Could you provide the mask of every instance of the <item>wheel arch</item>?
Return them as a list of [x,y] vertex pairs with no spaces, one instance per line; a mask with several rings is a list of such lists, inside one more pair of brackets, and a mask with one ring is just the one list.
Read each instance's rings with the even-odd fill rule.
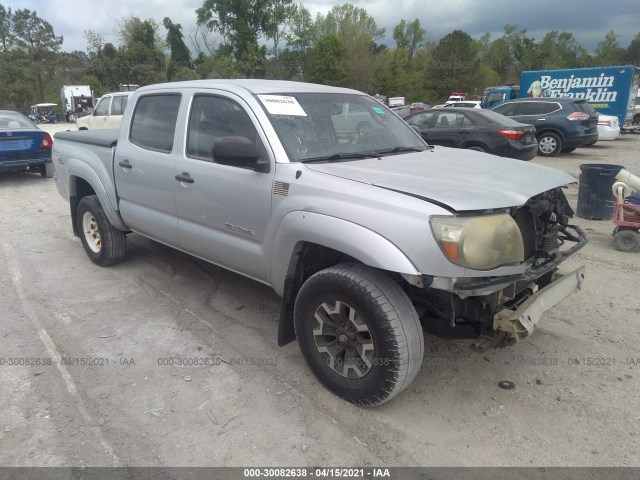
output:
[[480,141],[476,140],[472,140],[465,143],[462,147],[464,149],[469,149],[473,147],[477,147],[482,148],[486,153],[491,148],[484,143]]
[[318,271],[346,261],[355,261],[383,271],[413,275],[419,275],[419,271],[400,249],[386,238],[367,228],[342,219],[312,212],[303,212],[299,211],[288,214],[281,224],[276,238],[271,267],[271,285],[282,298],[278,337],[278,345],[284,345],[296,339],[293,324],[293,306],[298,291],[306,279]]
[[556,128],[550,127],[545,127],[541,129],[536,131],[536,139],[537,139],[542,135],[545,133],[553,133],[559,136],[563,143],[565,142],[565,138],[566,136],[562,130]]
[[102,206],[108,219],[113,226],[119,230],[125,231],[129,230],[125,223],[123,222],[110,199],[106,189],[95,170],[86,163],[78,160],[70,159],[67,165],[68,185],[68,190],[71,212],[73,229],[75,236],[79,235],[75,217],[76,217],[77,209],[78,204],[82,198],[88,195],[96,195]]

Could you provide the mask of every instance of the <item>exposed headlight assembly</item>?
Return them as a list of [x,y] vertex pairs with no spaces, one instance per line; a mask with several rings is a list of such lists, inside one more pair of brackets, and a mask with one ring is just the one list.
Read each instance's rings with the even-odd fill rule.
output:
[[507,214],[492,215],[469,217],[443,216],[434,216],[430,218],[431,227],[437,241],[446,257],[455,264],[465,267],[478,270],[490,270],[501,266],[517,264],[524,261],[524,248],[522,236],[519,227],[511,216]]

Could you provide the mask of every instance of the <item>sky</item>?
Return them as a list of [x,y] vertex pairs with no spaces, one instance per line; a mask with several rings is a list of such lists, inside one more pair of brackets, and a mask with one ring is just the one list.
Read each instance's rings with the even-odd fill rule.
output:
[[[640,0],[538,0],[532,1],[504,0],[352,0],[348,3],[364,8],[375,19],[379,27],[386,27],[386,38],[380,42],[390,46],[394,44],[392,37],[393,27],[402,19],[409,21],[418,18],[426,30],[428,40],[438,40],[455,29],[463,30],[475,38],[489,31],[494,39],[501,36],[505,24],[516,24],[521,29],[526,29],[528,35],[539,41],[550,30],[569,31],[591,54],[607,32],[613,30],[619,35],[620,46],[626,48],[640,30]],[[165,16],[182,25],[185,38],[194,31],[196,20],[195,10],[202,5],[203,0],[0,0],[1,4],[14,10],[27,8],[36,11],[40,17],[51,23],[56,34],[64,36],[63,51],[86,50],[83,34],[85,29],[90,29],[102,35],[106,41],[116,42],[114,28],[122,18],[134,15],[142,19],[153,18],[160,24]],[[334,0],[319,0],[307,1],[293,0],[305,5],[313,14],[328,12],[332,6],[341,3]]]

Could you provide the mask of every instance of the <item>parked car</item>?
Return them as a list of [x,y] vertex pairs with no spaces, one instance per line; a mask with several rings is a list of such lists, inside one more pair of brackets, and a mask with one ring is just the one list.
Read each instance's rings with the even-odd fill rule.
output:
[[448,102],[445,107],[449,107],[470,108],[481,109],[481,101],[456,101],[452,102]]
[[421,102],[415,102],[410,105],[410,114],[416,113],[420,111],[425,111],[430,109],[431,105]]
[[[598,130],[598,141],[608,141],[615,140],[620,133],[621,129],[620,130],[619,120],[617,116],[609,115],[598,113],[598,122],[597,126]],[[587,144],[589,145],[596,144],[595,140],[593,143]]]
[[52,158],[51,154],[53,141],[50,135],[40,129],[27,117],[17,112],[8,110],[0,110],[0,171],[23,170],[40,173],[44,178],[51,178],[53,174]]
[[594,143],[598,140],[598,114],[586,100],[571,98],[557,98],[525,98],[509,100],[493,108],[493,111],[509,117],[519,122],[533,125],[536,129],[538,144],[538,153],[542,156],[558,156],[561,152],[568,153],[579,147]]
[[419,112],[404,119],[410,125],[418,128],[422,137],[430,144],[446,146],[456,148],[463,148],[490,153],[495,155],[522,160],[529,160],[536,156],[537,148],[537,142],[535,136],[535,128],[530,125],[522,124],[495,112],[480,109],[458,108],[446,106],[441,109],[434,109],[424,112]]
[[92,114],[77,119],[76,123],[79,130],[108,129],[119,128],[121,123],[123,114],[125,110],[129,96],[134,92],[124,91],[105,94],[98,101]]

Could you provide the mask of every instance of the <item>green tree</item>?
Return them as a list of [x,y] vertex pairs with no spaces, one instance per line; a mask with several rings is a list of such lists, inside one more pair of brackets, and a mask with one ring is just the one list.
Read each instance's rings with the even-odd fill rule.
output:
[[326,16],[318,15],[316,19],[316,30],[318,36],[322,36],[335,35],[347,46],[356,41],[360,35],[368,35],[374,41],[381,39],[385,33],[385,28],[379,28],[376,23],[375,19],[363,8],[347,3],[332,7]]
[[271,7],[274,0],[204,0],[202,6],[196,10],[198,25],[206,26],[209,30],[219,32],[232,48],[234,59],[242,64],[241,68],[247,76],[252,76],[260,71],[260,64],[264,65],[266,50],[259,47],[258,40],[262,35],[266,35],[268,30],[273,24],[270,18],[272,11]]
[[335,5],[325,16],[318,14],[315,23],[316,35],[322,38],[327,39],[335,36],[345,48],[344,60],[339,63],[342,70],[340,84],[363,90],[370,90],[375,83],[375,68],[376,64],[374,50],[376,46],[375,41],[381,39],[384,35],[385,29],[377,26],[374,18],[370,16],[365,9],[349,4]]
[[177,78],[176,72],[180,72],[179,79],[184,79],[185,75],[189,76],[188,70],[192,70],[192,64],[191,55],[188,48],[185,43],[183,37],[180,24],[175,24],[166,16],[163,20],[163,24],[167,31],[166,41],[170,50],[170,55],[167,67],[167,80],[171,81]]
[[13,37],[11,31],[12,16],[12,12],[11,8],[6,8],[0,4],[0,45],[1,51],[6,52],[11,48],[12,44]]
[[623,59],[627,55],[624,49],[620,47],[618,39],[619,37],[613,30],[608,32],[603,40],[598,43],[595,52],[595,58],[594,58],[598,65],[603,66],[619,65],[623,63]]
[[638,66],[640,63],[640,33],[638,33],[630,43],[625,53],[625,63]]
[[314,47],[309,50],[304,70],[304,80],[306,81],[328,85],[344,86],[347,81],[347,76],[343,67],[343,63],[346,57],[346,47],[342,41],[335,35],[328,35],[319,39],[316,43]]
[[273,41],[272,56],[277,59],[280,44],[286,37],[287,19],[291,17],[297,9],[295,4],[292,4],[292,0],[271,0],[267,6],[267,9],[264,34],[266,39],[270,39]]
[[534,69],[551,69],[574,68],[581,67],[588,57],[587,51],[579,43],[570,32],[559,32],[554,30],[547,33],[543,39],[536,45],[538,59],[533,66]]
[[53,75],[56,53],[60,50],[63,40],[63,36],[56,36],[50,23],[38,17],[37,12],[26,9],[14,11],[10,18],[11,41],[14,48],[27,58],[26,75],[32,78],[36,87],[37,100],[45,101],[45,88],[44,79]]
[[409,60],[412,59],[417,49],[423,44],[426,34],[426,30],[422,28],[419,19],[415,18],[412,22],[408,23],[403,19],[393,30],[393,37],[398,48],[401,48],[407,51],[409,56]]
[[474,76],[477,72],[478,66],[476,59],[475,42],[468,34],[460,30],[455,30],[441,39],[434,48],[432,60],[430,64],[431,74],[427,76],[428,88],[437,94],[439,98],[447,98],[452,91],[462,91],[473,92],[476,87],[474,81]]
[[316,35],[316,27],[310,12],[303,4],[297,4],[294,11],[287,21],[288,31],[285,38],[288,46],[297,51],[303,54],[312,46]]

